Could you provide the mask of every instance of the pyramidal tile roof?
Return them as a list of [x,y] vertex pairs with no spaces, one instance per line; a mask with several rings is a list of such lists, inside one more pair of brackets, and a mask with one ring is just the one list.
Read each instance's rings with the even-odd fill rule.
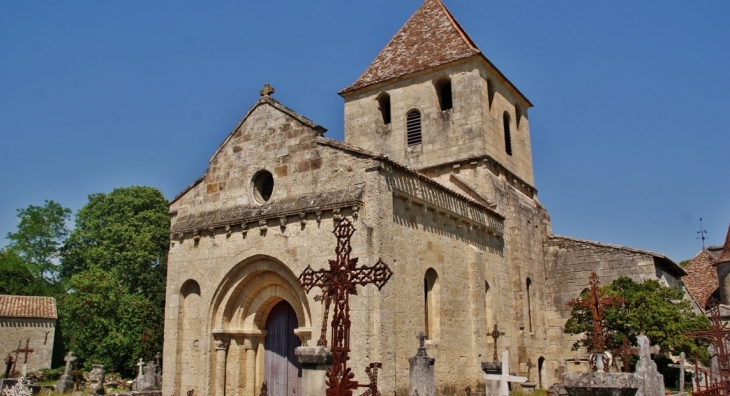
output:
[[57,319],[57,315],[55,299],[51,297],[29,296],[7,295],[0,295],[0,317],[23,318],[34,318]]
[[360,77],[352,84],[339,93],[344,93],[394,78],[461,59],[467,58],[482,53],[459,25],[440,0],[425,0],[421,6],[395,35]]
[[730,262],[730,227],[729,227],[722,253],[721,254],[717,259],[715,262],[716,263]]

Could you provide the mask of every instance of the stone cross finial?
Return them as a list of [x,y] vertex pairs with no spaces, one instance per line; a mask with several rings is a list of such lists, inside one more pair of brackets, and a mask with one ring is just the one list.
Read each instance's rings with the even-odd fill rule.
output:
[[528,358],[528,360],[526,364],[527,370],[527,380],[530,381],[531,373],[531,369],[534,367],[532,361],[531,363],[531,359]]
[[267,97],[274,93],[275,93],[275,91],[273,87],[269,84],[267,82],[264,86],[264,87],[260,92],[260,96],[265,97],[263,96]]
[[76,360],[76,356],[73,356],[73,351],[69,351],[66,357],[64,357],[64,361],[66,362],[64,373],[64,375],[70,375],[71,367],[72,362]]
[[417,355],[424,356],[426,355],[425,342],[426,338],[427,338],[425,334],[423,332],[419,332],[417,338],[419,341],[419,348],[417,354]]
[[143,369],[144,363],[142,358],[141,357],[136,365],[139,367],[138,377],[142,377],[143,375]]

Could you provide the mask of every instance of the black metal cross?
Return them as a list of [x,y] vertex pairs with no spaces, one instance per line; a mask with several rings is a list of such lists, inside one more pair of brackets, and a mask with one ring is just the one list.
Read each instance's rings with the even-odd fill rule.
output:
[[498,327],[496,323],[495,323],[493,331],[486,333],[494,339],[494,341],[493,362],[498,362],[497,341],[499,337],[505,335],[505,333],[498,330]]
[[354,374],[347,366],[350,348],[350,315],[349,296],[357,294],[356,285],[374,284],[380,290],[393,274],[390,268],[380,259],[375,265],[368,267],[357,267],[358,258],[350,258],[351,248],[350,240],[355,230],[350,221],[345,218],[340,221],[333,232],[337,238],[336,260],[329,260],[329,269],[323,269],[315,271],[309,265],[300,275],[299,280],[305,292],[309,292],[313,287],[320,287],[325,294],[325,298],[334,303],[334,309],[331,327],[332,331],[331,351],[333,358],[332,366],[327,370],[327,396],[351,396],[353,391],[360,386],[369,388],[367,393],[375,396],[379,393],[372,383],[372,379],[377,377],[376,371],[379,365],[371,366],[368,372],[372,384],[361,384],[353,380]]

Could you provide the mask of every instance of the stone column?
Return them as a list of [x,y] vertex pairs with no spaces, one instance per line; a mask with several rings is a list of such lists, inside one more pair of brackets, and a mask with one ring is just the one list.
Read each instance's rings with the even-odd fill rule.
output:
[[424,334],[420,333],[418,337],[420,344],[417,354],[409,359],[410,371],[410,375],[409,396],[435,396],[435,378],[434,367],[435,359],[427,356],[426,348],[424,344],[425,338]]
[[216,358],[216,375],[215,396],[225,396],[226,375],[226,365],[228,342],[221,340],[215,340]]
[[255,391],[256,363],[256,351],[258,347],[258,339],[249,337],[244,341],[245,357],[245,382],[246,396],[256,396]]

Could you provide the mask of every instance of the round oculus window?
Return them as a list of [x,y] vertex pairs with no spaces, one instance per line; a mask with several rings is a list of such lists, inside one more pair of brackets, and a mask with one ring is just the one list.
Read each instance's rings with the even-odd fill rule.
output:
[[274,184],[273,176],[270,172],[266,171],[259,171],[254,177],[253,181],[254,191],[254,195],[257,202],[262,203],[266,202],[270,199],[273,192]]

